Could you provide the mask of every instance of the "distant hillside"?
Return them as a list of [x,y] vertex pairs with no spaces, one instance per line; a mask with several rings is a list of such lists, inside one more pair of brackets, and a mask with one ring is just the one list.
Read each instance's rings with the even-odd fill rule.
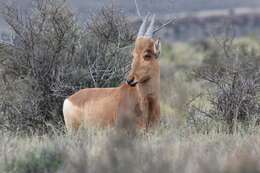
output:
[[[137,0],[142,15],[146,14],[149,12],[153,12],[157,14],[157,19],[161,22],[165,21],[173,16],[178,17],[178,22],[165,28],[159,33],[160,37],[169,41],[177,40],[182,41],[187,41],[201,39],[208,37],[216,28],[225,26],[229,23],[234,26],[234,31],[236,36],[242,36],[250,34],[259,33],[260,21],[260,0]],[[113,4],[117,6],[125,12],[133,22],[139,26],[140,20],[136,19],[136,9],[134,0],[90,0],[86,1],[78,0],[69,0],[70,3],[74,10],[80,13],[84,21],[88,16],[86,15],[104,6]],[[230,9],[233,9],[234,15],[230,14]]]
[[[237,8],[244,7],[260,7],[260,0],[137,0],[139,6],[143,13],[150,12],[154,12],[158,14],[176,13],[183,12],[191,12],[204,10],[221,9]],[[123,10],[127,13],[131,15],[135,15],[136,13],[135,7],[134,0],[89,0],[85,1],[81,0],[69,0],[72,6],[80,12],[92,11],[96,9],[100,8],[105,5],[112,4],[116,4]]]
[[[190,12],[206,10],[220,9],[239,8],[243,7],[244,8],[260,7],[260,0],[136,0],[138,2],[140,9],[142,13],[153,12],[158,14],[162,14],[186,12]],[[66,0],[75,10],[82,13],[96,10],[104,6],[113,4],[118,6],[125,12],[130,15],[135,15],[136,13],[135,4],[135,0],[70,0]],[[26,7],[32,0],[8,0],[22,7]],[[0,0],[0,2],[7,2],[7,0]]]
[[[217,36],[222,35],[228,30],[228,35],[231,36],[239,37],[243,36],[254,35],[260,38],[260,8],[236,8],[238,9],[226,10],[217,10],[203,11],[191,13],[181,13],[173,16],[178,17],[176,23],[167,26],[167,27],[160,31],[159,36],[165,40],[170,42],[175,41],[187,41],[202,40],[209,37],[213,35]],[[163,23],[167,20],[172,17],[173,15],[165,15],[158,18],[159,23]],[[135,19],[136,23],[140,23],[140,19]]]
[[[137,0],[140,10],[143,15],[149,11],[157,14],[157,21],[163,22],[174,16],[179,18],[178,19],[177,23],[164,28],[159,34],[163,39],[170,41],[176,40],[187,41],[201,39],[209,36],[210,32],[213,32],[214,28],[219,27],[226,26],[226,23],[231,23],[234,27],[236,36],[242,36],[250,34],[258,34],[260,30],[260,0],[160,0]],[[87,1],[79,0],[67,0],[76,14],[79,14],[80,18],[85,22],[90,12],[94,12],[104,6],[114,4],[120,8],[136,26],[139,26],[140,20],[136,15],[136,10],[134,0],[85,0]],[[22,1],[18,1],[20,6],[24,8],[28,7],[28,2],[32,0],[24,0]],[[0,17],[0,34],[8,28],[4,25]],[[233,12],[228,9],[234,9]]]

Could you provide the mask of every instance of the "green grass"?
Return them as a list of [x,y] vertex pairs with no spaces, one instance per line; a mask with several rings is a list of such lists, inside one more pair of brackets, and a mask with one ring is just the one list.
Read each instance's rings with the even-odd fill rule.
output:
[[62,151],[57,151],[51,148],[55,146],[51,146],[48,148],[42,148],[36,149],[32,151],[25,152],[23,156],[20,157],[22,158],[15,158],[6,163],[5,164],[4,168],[6,172],[23,173],[35,173],[35,172],[39,173],[50,172],[54,172],[58,170],[62,165],[63,164],[63,160],[62,155],[63,155]]

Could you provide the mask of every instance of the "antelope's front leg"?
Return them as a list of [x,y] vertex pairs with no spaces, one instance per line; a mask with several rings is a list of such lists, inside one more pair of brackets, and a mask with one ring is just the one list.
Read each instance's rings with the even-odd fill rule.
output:
[[158,124],[159,124],[160,120],[160,103],[156,102],[153,100],[149,100],[148,107],[148,111],[147,124],[147,128],[154,126]]
[[141,116],[143,123],[143,127],[147,129],[148,128],[149,116],[149,104],[148,99],[144,98],[144,100],[143,98],[139,104],[140,104],[141,113],[140,117]]

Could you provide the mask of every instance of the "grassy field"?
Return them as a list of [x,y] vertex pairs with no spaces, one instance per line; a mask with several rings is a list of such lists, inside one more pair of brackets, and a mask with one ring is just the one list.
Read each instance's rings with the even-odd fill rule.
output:
[[260,147],[260,135],[259,130],[253,128],[246,132],[242,130],[232,135],[229,135],[219,131],[219,127],[214,129],[207,133],[203,132],[197,133],[194,129],[182,126],[165,126],[148,133],[144,133],[140,131],[133,135],[114,129],[86,129],[81,131],[77,136],[55,135],[51,137],[21,137],[5,135],[0,135],[0,172],[25,173],[39,173],[60,172],[71,173],[94,172],[109,172],[113,173],[120,172],[152,172],[176,172],[180,173],[184,172],[201,173],[217,172],[226,173],[234,172],[249,173],[260,172]]

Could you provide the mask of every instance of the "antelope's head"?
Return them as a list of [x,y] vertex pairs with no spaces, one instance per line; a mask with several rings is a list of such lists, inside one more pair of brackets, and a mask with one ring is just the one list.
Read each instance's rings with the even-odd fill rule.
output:
[[146,83],[150,81],[155,78],[158,78],[160,74],[160,71],[158,59],[160,52],[160,41],[153,38],[154,25],[155,15],[153,15],[150,20],[150,24],[146,31],[146,25],[148,18],[148,16],[145,17],[141,26],[140,27],[135,43],[135,45],[132,54],[133,54],[133,58],[131,66],[131,69],[127,79],[127,83],[131,86],[136,86],[136,84],[140,84],[141,85]]

